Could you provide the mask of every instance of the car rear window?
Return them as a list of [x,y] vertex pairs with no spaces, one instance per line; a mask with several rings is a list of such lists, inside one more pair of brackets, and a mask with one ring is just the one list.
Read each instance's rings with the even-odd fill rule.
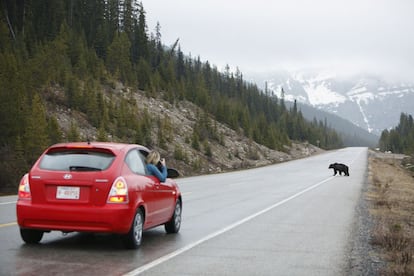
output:
[[51,170],[76,171],[101,171],[105,170],[110,167],[115,157],[112,153],[108,152],[102,152],[94,150],[75,150],[56,151],[50,152],[44,155],[39,165],[40,169]]

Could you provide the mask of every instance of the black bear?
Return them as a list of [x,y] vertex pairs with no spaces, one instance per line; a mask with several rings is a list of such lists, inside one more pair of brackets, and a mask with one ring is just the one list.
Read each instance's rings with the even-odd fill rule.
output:
[[344,164],[338,163],[334,163],[329,165],[329,169],[334,169],[334,175],[336,175],[338,171],[340,175],[342,175],[342,171],[345,175],[345,176],[349,176],[349,167]]

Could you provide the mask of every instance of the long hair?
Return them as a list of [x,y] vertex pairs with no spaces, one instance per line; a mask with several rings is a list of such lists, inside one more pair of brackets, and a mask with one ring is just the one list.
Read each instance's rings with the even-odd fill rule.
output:
[[147,155],[146,159],[147,163],[156,165],[160,160],[160,154],[156,151],[152,151]]

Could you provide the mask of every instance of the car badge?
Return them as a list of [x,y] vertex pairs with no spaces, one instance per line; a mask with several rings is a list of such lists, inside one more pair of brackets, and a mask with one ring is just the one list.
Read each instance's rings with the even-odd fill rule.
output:
[[72,175],[70,174],[66,174],[62,177],[67,180],[72,179]]

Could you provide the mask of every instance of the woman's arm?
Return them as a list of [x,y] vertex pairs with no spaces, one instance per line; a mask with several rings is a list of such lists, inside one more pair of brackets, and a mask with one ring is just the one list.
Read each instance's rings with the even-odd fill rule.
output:
[[166,166],[162,166],[161,168],[161,172],[155,165],[151,164],[147,164],[147,167],[150,174],[156,176],[160,181],[161,182],[165,182],[167,177],[167,170]]

